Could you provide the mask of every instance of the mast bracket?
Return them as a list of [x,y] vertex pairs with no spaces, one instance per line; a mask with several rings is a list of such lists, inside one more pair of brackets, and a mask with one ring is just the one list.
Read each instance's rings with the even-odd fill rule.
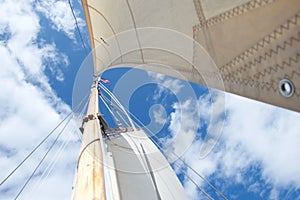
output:
[[83,129],[84,124],[88,122],[89,120],[93,120],[97,118],[92,114],[89,114],[89,115],[83,118],[81,127],[79,129],[81,132],[82,134],[84,131],[84,127]]

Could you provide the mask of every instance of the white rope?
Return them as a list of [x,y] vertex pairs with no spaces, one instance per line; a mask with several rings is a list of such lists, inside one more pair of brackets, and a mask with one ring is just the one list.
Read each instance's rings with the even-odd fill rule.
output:
[[118,119],[117,118],[111,109],[110,106],[109,107],[105,99],[105,98],[100,95],[100,99],[101,98],[103,103],[107,109],[113,117],[114,120],[117,125],[118,125]]
[[[32,189],[31,194],[33,195],[28,195],[31,197],[35,196],[32,194],[36,193],[42,185],[44,185],[45,182],[53,170],[56,164],[61,157],[63,152],[67,146],[70,142],[70,140],[65,140],[60,146],[59,148],[51,160],[49,164],[43,172],[39,180],[35,185],[35,189]],[[74,127],[72,131],[69,132],[73,132],[75,129]]]
[[[62,143],[60,145],[54,156],[52,158],[47,166],[43,171],[41,175],[42,176],[39,176],[37,181],[26,194],[25,196],[28,197],[32,198],[34,195],[44,183],[47,178],[52,171],[57,162],[60,158],[67,145],[68,145],[70,141],[69,139],[71,136],[69,133],[69,138]],[[72,132],[73,133],[77,129],[76,126],[73,125],[71,129],[68,133]],[[75,118],[75,114],[73,113],[70,119],[68,122],[67,126],[69,126],[69,123],[74,120],[70,120],[73,118]],[[80,105],[83,103],[87,96],[85,96],[82,100],[79,105]],[[80,113],[79,112],[79,117],[83,113],[85,109],[82,109]],[[86,101],[85,105],[87,105],[88,101]]]
[[125,109],[122,105],[114,95],[114,94],[109,91],[104,85],[100,83],[101,84],[99,84],[102,89],[112,98],[115,102],[123,111],[129,121],[131,125],[135,132],[136,130],[137,132],[135,125],[132,121],[132,120],[128,114]]

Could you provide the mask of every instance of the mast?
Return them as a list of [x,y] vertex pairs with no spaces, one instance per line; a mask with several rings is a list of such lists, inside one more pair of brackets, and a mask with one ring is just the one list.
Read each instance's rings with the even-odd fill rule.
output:
[[77,171],[77,176],[73,196],[74,200],[90,199],[97,200],[102,200],[106,199],[105,195],[104,178],[102,160],[102,149],[101,151],[102,138],[100,133],[99,120],[97,116],[98,112],[98,94],[95,81],[91,88],[89,105],[88,106],[87,116],[83,120],[83,125],[81,130],[83,130],[82,145],[78,160]]

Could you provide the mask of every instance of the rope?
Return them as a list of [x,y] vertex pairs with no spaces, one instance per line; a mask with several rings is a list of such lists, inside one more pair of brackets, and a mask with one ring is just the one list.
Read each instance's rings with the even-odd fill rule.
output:
[[105,106],[110,113],[113,117],[114,120],[117,125],[118,125],[118,119],[117,118],[108,105],[104,97],[101,96],[103,95],[98,95],[101,97],[99,98],[103,100],[102,101]]
[[66,123],[55,139],[47,151],[44,155],[43,157],[35,168],[31,175],[27,180],[18,193],[15,198],[15,200],[18,198],[29,182],[33,177],[35,173],[38,169],[41,164],[42,164],[44,160],[47,156],[48,154],[56,143],[59,138],[64,131],[66,127],[69,123],[72,118],[70,118]]
[[227,199],[224,195],[223,193],[222,193],[214,186],[204,177],[201,175],[195,170],[185,162],[182,158],[178,157],[175,153],[172,154],[176,155],[179,160],[183,162],[183,164],[193,171],[193,172],[203,180],[219,195],[225,200],[227,200]]
[[76,27],[80,37],[82,45],[84,49],[86,56],[88,55],[86,47],[82,36],[81,32],[79,28],[78,22],[76,17],[75,14],[73,7],[70,0],[68,0],[69,5],[72,12],[73,17],[75,21]]
[[[117,124],[118,126],[120,121],[119,119],[118,119],[112,111],[112,109],[108,108],[108,105],[106,105],[111,103],[109,101],[105,96],[101,95],[100,94],[101,100],[102,98],[104,104],[112,115],[114,116],[112,117],[116,119],[114,119]],[[124,118],[118,111],[119,110],[114,109],[114,110],[116,113],[121,119],[125,125],[129,127],[130,126]]]
[[10,178],[15,172],[18,168],[22,166],[25,161],[42,145],[53,133],[68,117],[73,113],[71,112],[54,128],[37,146],[22,160],[22,162],[18,164],[16,168],[10,172],[8,176],[0,183],[0,186],[6,182],[8,178]]
[[[124,124],[128,127],[130,127],[130,126],[125,119],[119,112],[120,111],[116,110],[115,111],[119,117],[120,117]],[[130,123],[130,122],[129,121],[129,123]]]
[[177,165],[181,171],[194,185],[206,196],[211,200],[214,200],[209,194],[196,183],[185,171],[181,169],[181,167],[177,164],[174,163],[174,165]]
[[16,172],[30,156],[45,142],[54,132],[72,113],[81,105],[83,101],[83,100],[88,96],[84,97],[82,101],[74,108],[74,111],[72,110],[58,125],[51,131],[50,132],[34,149],[16,166],[18,167],[16,167],[10,172],[6,178],[4,178],[0,184],[0,186],[3,184]]
[[69,144],[69,141],[65,140],[60,146],[59,149],[56,153],[51,161],[47,167],[43,172],[44,173],[40,176],[40,180],[34,186],[35,189],[32,190],[32,194],[34,191],[38,191],[39,187],[40,189],[41,185],[43,185],[45,181],[53,170],[57,162],[60,158],[67,145]]
[[[45,181],[53,170],[55,165],[56,165],[57,161],[61,158],[62,154],[65,149],[69,144],[70,142],[69,138],[63,142],[59,147],[59,148],[53,157],[50,162],[45,169],[40,177],[39,181],[35,183],[35,184],[31,189],[27,196],[32,197],[36,190],[37,192],[41,186],[42,185],[43,185]],[[71,133],[75,130],[75,126],[72,126],[72,129],[67,133]],[[70,134],[67,135],[70,137]]]
[[131,124],[133,129],[134,129],[135,132],[136,130],[136,128],[134,124],[131,119],[127,113],[125,109],[115,96],[102,84],[101,83],[99,84],[102,89],[112,98],[121,109],[124,113],[128,119],[130,123]]
[[[43,172],[41,176],[39,176],[39,179],[31,189],[27,196],[28,196],[32,197],[34,192],[39,190],[39,188],[43,185],[45,181],[53,170],[57,162],[61,157],[63,152],[69,144],[70,142],[70,134],[68,134],[68,136],[69,138],[62,143],[57,151]],[[76,118],[74,114],[73,117],[73,119],[78,120],[77,118],[84,115],[82,114],[85,112],[88,101],[86,101],[86,102],[83,107],[83,108]],[[70,131],[67,132],[69,133],[73,133],[76,129],[76,125],[72,125],[71,127],[72,127]],[[85,98],[86,100],[86,97],[84,97],[83,102]],[[81,139],[80,137],[79,139]]]

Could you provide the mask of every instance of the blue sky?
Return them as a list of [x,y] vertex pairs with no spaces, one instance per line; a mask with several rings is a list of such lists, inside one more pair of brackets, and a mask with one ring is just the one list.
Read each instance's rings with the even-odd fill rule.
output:
[[[300,150],[300,114],[233,95],[226,94],[197,85],[158,74],[124,68],[105,71],[103,77],[111,81],[109,88],[140,120],[157,133],[168,146],[173,148],[186,162],[209,180],[230,199],[300,199],[300,163],[298,154]],[[73,86],[78,69],[91,66],[80,66],[86,57],[67,1],[36,1],[32,0],[20,1],[0,1],[2,11],[0,15],[0,58],[1,62],[0,73],[1,90],[0,101],[0,170],[0,181],[49,131],[72,109]],[[69,199],[80,145],[80,137],[75,125],[68,127],[68,133],[61,138],[53,153],[41,168],[42,180],[39,175],[34,178],[30,187],[25,190],[20,199],[59,199]],[[30,172],[34,165],[38,163],[41,155],[37,154],[10,180],[0,188],[0,199],[12,199]],[[178,174],[190,199],[205,199],[202,193],[186,178],[182,174],[182,170],[187,173],[213,197],[218,199],[215,193],[191,171],[178,162],[175,170]],[[86,45],[90,50],[88,37],[80,2],[72,1],[82,34]],[[204,157],[200,157],[203,146],[210,141],[217,141],[214,148]],[[131,88],[135,81],[132,77],[143,77],[137,88]],[[80,80],[88,87],[91,80]],[[131,90],[130,98],[122,99]],[[48,175],[43,174],[42,170],[49,170]],[[37,189],[39,194],[32,193],[33,189]],[[104,116],[110,116],[103,108]],[[51,172],[46,166],[54,166]]]

